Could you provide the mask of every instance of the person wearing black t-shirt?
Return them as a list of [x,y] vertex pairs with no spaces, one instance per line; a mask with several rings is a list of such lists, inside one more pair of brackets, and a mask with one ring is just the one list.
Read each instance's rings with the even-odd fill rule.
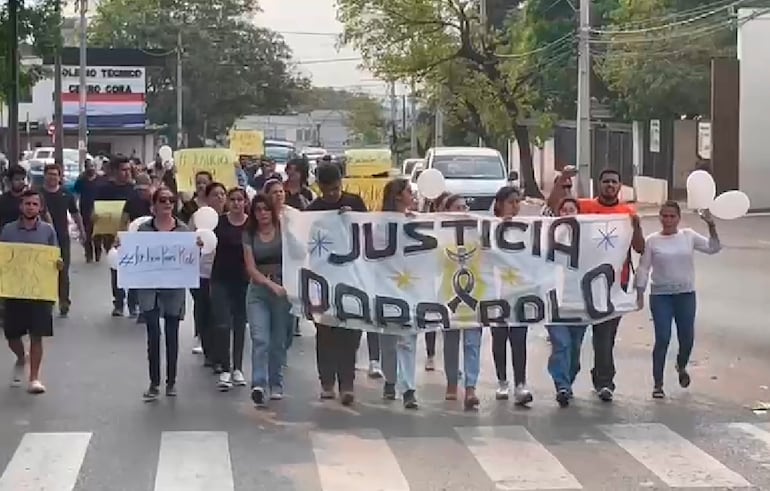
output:
[[105,182],[104,176],[98,174],[95,166],[92,160],[88,159],[85,163],[85,170],[78,178],[75,183],[73,189],[74,193],[79,197],[79,207],[85,231],[85,239],[84,243],[86,262],[89,263],[93,262],[98,251],[95,250],[93,238],[93,222],[92,218],[96,193],[99,186]]
[[258,192],[261,192],[265,184],[268,180],[275,179],[283,180],[281,175],[276,172],[276,166],[275,161],[268,159],[262,161],[261,166],[261,173],[255,176],[249,184]]
[[[338,384],[342,405],[351,405],[354,401],[355,360],[361,336],[361,331],[352,329],[338,328],[316,323],[316,343],[317,363],[322,390],[321,399],[331,399],[335,397],[334,388],[335,378]],[[339,210],[341,214],[348,211],[367,212],[366,206],[361,196],[342,191],[342,178],[340,170],[336,165],[326,163],[317,167],[317,183],[322,195],[308,205],[305,211]]]
[[[117,157],[110,165],[114,177],[110,180],[98,188],[94,201],[127,201],[134,195],[134,187],[132,181],[132,170],[131,165],[127,158],[123,157]],[[111,285],[113,300],[113,306],[112,317],[120,317],[124,315],[126,295],[124,290],[117,287],[117,271],[110,267]],[[111,249],[117,236],[111,235],[96,235],[94,238],[95,247],[97,247],[97,254],[99,254],[102,246],[106,252]]]
[[61,179],[62,175],[61,168],[56,164],[49,164],[44,167],[44,180],[41,194],[52,220],[52,224],[56,232],[58,244],[60,248],[63,265],[59,271],[58,284],[59,308],[60,316],[64,317],[68,315],[71,303],[70,296],[70,289],[69,268],[71,260],[71,245],[69,233],[69,222],[68,215],[71,216],[78,228],[81,241],[85,239],[85,231],[79,211],[74,196],[61,187]]
[[211,173],[207,171],[198,171],[195,175],[195,186],[196,188],[194,196],[190,199],[183,202],[180,210],[178,214],[178,218],[189,225],[192,217],[198,209],[207,205],[207,197],[206,192],[207,188],[213,181],[213,177]]
[[294,208],[300,210],[304,210],[311,201],[315,198],[312,192],[307,185],[308,173],[308,166],[307,159],[303,158],[293,158],[286,163],[285,171],[287,176],[287,180],[284,184],[285,198],[285,203]]

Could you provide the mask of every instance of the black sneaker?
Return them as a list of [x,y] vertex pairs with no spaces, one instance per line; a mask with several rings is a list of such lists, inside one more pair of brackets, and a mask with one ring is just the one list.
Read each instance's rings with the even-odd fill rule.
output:
[[69,306],[64,306],[59,309],[59,314],[60,318],[67,318],[70,310]]
[[597,396],[604,402],[612,402],[613,398],[613,390],[608,387],[603,387],[597,391]]
[[652,393],[652,397],[655,399],[661,399],[665,398],[665,394],[662,388],[663,387],[655,387]]
[[114,308],[111,313],[112,317],[123,317],[124,313],[123,310],[124,309]]
[[251,393],[251,398],[255,405],[259,407],[265,407],[265,392],[263,388],[259,387],[253,387]]
[[569,406],[570,395],[568,391],[564,389],[557,391],[556,398],[556,400],[560,407],[564,408]]
[[686,369],[684,368],[680,368],[682,369],[678,369],[678,379],[679,383],[682,388],[688,388],[691,382],[691,379]]
[[166,396],[169,397],[176,397],[177,395],[177,390],[175,384],[167,384],[166,389]]
[[159,396],[159,389],[157,386],[151,385],[148,389],[148,390],[143,393],[143,398],[145,402],[149,402],[157,400]]
[[418,403],[416,399],[415,392],[414,390],[407,390],[403,395],[403,404],[405,409],[418,409]]
[[220,364],[215,364],[213,368],[213,373],[216,375],[223,373],[224,369],[222,365]]
[[383,399],[388,400],[395,400],[396,398],[396,393],[395,384],[386,382],[384,385],[383,392]]

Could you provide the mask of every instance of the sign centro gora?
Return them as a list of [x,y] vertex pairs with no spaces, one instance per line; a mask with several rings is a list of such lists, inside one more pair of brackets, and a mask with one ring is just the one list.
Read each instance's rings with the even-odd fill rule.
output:
[[[99,67],[87,67],[86,72],[87,93],[92,94],[145,94],[145,67],[139,67],[101,66]],[[63,85],[69,93],[79,93],[80,85],[80,68],[68,66],[62,68]]]

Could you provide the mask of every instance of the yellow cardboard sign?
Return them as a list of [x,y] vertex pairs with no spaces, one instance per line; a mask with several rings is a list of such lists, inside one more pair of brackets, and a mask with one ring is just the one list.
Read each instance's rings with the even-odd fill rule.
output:
[[227,188],[235,187],[237,183],[235,166],[238,161],[237,155],[232,150],[223,148],[196,148],[179,150],[174,155],[177,174],[176,174],[178,190],[184,192],[195,192],[195,176],[197,172],[204,171],[211,173],[215,182],[220,182]]
[[93,235],[116,235],[120,228],[122,212],[125,205],[125,201],[109,201],[97,200],[94,204],[93,221],[94,219]]
[[236,156],[246,155],[247,156],[260,156],[264,154],[264,133],[257,130],[242,130],[234,129],[229,132],[230,148]]
[[60,248],[52,246],[35,244],[5,243],[0,243],[0,297],[6,298],[51,301],[55,303],[58,299],[58,276],[57,261],[60,257]]
[[347,177],[369,177],[389,172],[392,168],[392,152],[388,149],[351,149],[345,151],[346,162],[345,169]]
[[[383,196],[384,187],[392,178],[349,178],[347,177],[342,180],[342,187],[345,192],[360,195],[367,207],[368,211],[381,211]],[[320,191],[315,183],[311,188],[316,195],[320,195]]]

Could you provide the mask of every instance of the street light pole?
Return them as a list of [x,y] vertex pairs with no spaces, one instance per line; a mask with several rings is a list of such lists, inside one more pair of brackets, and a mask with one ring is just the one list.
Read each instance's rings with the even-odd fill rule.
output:
[[88,0],[80,0],[80,50],[79,91],[79,116],[78,120],[79,126],[78,146],[79,154],[79,166],[81,173],[85,168],[85,164],[87,149],[87,85],[86,81],[87,63],[87,24],[86,13],[88,4]]
[[176,81],[177,130],[176,145],[177,149],[181,149],[183,146],[183,92],[182,69],[182,34],[180,29],[177,36]]
[[8,97],[9,116],[8,125],[9,136],[8,147],[9,155],[7,155],[10,165],[18,164],[20,151],[19,130],[19,118],[18,114],[19,98],[19,51],[18,18],[20,0],[8,0],[8,16],[10,27],[9,32],[10,38],[8,41],[10,49],[8,55],[9,67],[9,71],[11,82]]
[[63,166],[63,118],[62,95],[62,75],[61,56],[62,42],[61,29],[62,25],[61,2],[56,2],[56,21],[57,25],[55,31],[56,38],[54,66],[54,126],[53,130],[54,148],[54,161]]
[[591,99],[590,86],[590,18],[591,0],[580,0],[579,21],[578,84],[576,138],[576,147],[579,196],[584,197],[592,197],[591,145],[590,112]]

